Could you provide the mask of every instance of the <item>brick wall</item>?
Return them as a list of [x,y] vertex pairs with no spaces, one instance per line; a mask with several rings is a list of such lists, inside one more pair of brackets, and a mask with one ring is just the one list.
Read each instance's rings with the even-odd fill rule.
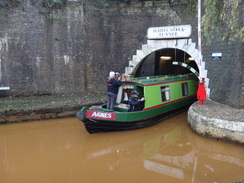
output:
[[[211,91],[210,98],[215,101],[231,106],[235,108],[244,108],[244,94],[243,90],[244,86],[244,69],[243,44],[241,41],[237,41],[229,43],[226,41],[218,41],[214,40],[210,46],[203,46],[203,53],[204,59],[206,63],[206,67],[208,71],[208,76],[210,79],[210,85]],[[222,57],[220,61],[216,61],[212,60],[212,53],[222,53]]]
[[[193,30],[192,36],[193,42],[197,43],[197,15],[196,8],[193,4],[167,1],[148,1],[129,3],[118,2],[114,1],[110,2],[109,6],[99,1],[85,1],[85,5],[82,0],[70,1],[66,7],[56,10],[51,14],[47,14],[38,4],[30,0],[26,0],[22,6],[15,7],[7,11],[0,11],[0,61],[1,65],[0,70],[0,86],[11,86],[11,95],[42,94],[56,94],[79,93],[86,91],[96,91],[105,92],[106,81],[109,71],[113,70],[123,73],[125,68],[131,58],[135,53],[147,41],[146,34],[148,27],[174,25],[192,24]],[[210,80],[211,96],[212,99],[235,107],[244,107],[243,96],[244,91],[243,80],[243,44],[239,43],[213,42],[212,46],[203,46],[203,55]],[[222,52],[223,56],[221,61],[212,61],[211,56],[212,52]]]

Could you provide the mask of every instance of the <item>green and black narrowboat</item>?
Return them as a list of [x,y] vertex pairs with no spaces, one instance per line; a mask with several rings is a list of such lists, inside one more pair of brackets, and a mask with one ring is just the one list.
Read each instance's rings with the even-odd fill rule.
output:
[[[84,107],[77,113],[77,118],[83,122],[85,127],[89,133],[107,132],[129,130],[147,127],[155,124],[169,117],[185,110],[196,100],[197,80],[196,76],[193,74],[185,74],[187,75],[167,76],[155,76],[151,77],[129,78],[122,82],[122,86],[120,87],[114,111],[106,108],[106,104],[102,104],[98,106]],[[146,97],[142,111],[128,112],[128,99],[134,89],[139,92],[139,97]]]

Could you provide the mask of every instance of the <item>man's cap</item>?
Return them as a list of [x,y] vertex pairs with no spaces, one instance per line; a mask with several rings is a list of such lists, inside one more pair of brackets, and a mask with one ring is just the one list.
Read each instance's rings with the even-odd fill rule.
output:
[[134,90],[132,91],[132,95],[138,95],[140,93]]

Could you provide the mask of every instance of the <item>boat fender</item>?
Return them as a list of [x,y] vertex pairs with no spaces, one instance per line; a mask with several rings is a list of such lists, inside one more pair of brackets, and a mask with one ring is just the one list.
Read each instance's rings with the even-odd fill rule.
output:
[[84,112],[80,110],[77,114],[76,117],[81,121],[85,120],[86,119],[85,112]]

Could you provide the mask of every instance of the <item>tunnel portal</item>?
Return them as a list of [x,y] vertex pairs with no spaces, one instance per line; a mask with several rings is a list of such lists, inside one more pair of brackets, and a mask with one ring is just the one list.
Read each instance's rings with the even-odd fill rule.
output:
[[[125,75],[132,77],[139,77],[161,75],[176,75],[190,73],[194,70],[199,73],[201,73],[201,75],[205,80],[205,87],[208,97],[210,96],[209,81],[207,77],[207,71],[205,68],[205,62],[199,59],[199,52],[196,48],[196,43],[192,42],[192,39],[179,39],[157,40],[147,40],[147,44],[143,44],[141,50],[137,50],[135,55],[133,55],[132,60],[129,61],[129,66],[125,68]],[[192,68],[191,70],[183,67],[182,66],[186,65]],[[183,64],[173,65],[173,61],[175,63],[185,63]],[[198,75],[195,76],[198,77]]]
[[141,77],[159,75],[175,75],[191,73],[192,72],[188,69],[179,65],[173,65],[173,62],[181,62],[186,64],[193,68],[198,72],[199,72],[199,70],[195,61],[189,54],[181,50],[174,48],[168,48],[164,49],[156,50],[144,58],[141,62],[135,74],[135,77]]

